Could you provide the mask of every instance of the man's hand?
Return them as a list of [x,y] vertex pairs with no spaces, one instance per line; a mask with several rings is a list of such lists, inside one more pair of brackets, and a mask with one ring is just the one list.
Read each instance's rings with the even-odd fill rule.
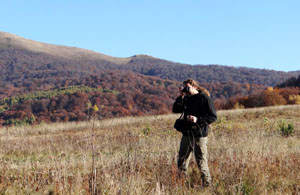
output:
[[195,123],[197,122],[197,117],[190,115],[188,115],[187,117],[187,121],[188,120]]

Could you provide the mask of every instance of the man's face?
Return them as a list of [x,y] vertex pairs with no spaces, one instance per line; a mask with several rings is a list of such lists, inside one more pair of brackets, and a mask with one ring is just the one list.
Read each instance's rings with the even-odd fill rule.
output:
[[184,86],[193,87],[190,83],[186,83],[188,84],[184,84],[186,85]]
[[188,84],[184,84],[183,87],[184,91],[183,89],[184,93],[189,94],[191,94],[191,89],[192,91],[193,87],[191,84],[187,83]]

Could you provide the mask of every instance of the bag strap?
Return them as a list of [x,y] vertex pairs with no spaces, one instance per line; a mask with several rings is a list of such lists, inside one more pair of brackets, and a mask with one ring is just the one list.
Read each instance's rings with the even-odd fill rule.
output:
[[178,119],[182,119],[182,117],[184,114],[184,113],[183,111]]
[[181,120],[184,115],[185,109],[186,108],[183,102],[183,110],[180,117],[179,116],[179,120],[180,118]]
[[179,118],[180,119],[182,119],[183,115],[184,117],[185,105],[183,103],[183,107],[182,112]]

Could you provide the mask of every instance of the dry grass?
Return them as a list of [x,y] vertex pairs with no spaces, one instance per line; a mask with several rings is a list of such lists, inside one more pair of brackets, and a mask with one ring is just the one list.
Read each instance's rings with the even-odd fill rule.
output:
[[[96,122],[95,138],[97,178],[97,193],[103,194],[197,194],[300,194],[300,106],[287,106],[246,110],[220,111],[218,121],[212,125],[209,137],[209,164],[214,184],[209,188],[203,189],[200,184],[200,175],[194,161],[190,163],[189,175],[186,180],[176,177],[176,158],[180,140],[180,134],[173,129],[173,123],[178,115],[166,115],[143,117],[130,117],[100,121]],[[90,136],[91,123],[86,122],[66,123],[44,124],[36,126],[4,128],[0,130],[0,159],[1,163],[0,174],[0,194],[20,194],[49,193],[53,192],[57,194],[88,194],[91,189],[91,173],[92,158]],[[295,134],[290,137],[282,137],[277,129],[277,122],[282,119],[295,125]]]

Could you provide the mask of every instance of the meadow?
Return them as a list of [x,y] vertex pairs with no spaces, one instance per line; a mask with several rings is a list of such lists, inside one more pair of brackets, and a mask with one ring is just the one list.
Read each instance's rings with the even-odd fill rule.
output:
[[[98,121],[43,124],[32,126],[9,127],[0,129],[0,194],[91,194],[94,182],[96,194],[300,194],[300,105],[222,111],[218,111],[218,120],[210,127],[208,148],[209,154],[209,165],[213,181],[209,188],[202,188],[200,174],[193,157],[190,164],[187,178],[178,177],[176,161],[181,135],[173,127],[174,121],[180,115],[174,114],[139,117],[132,117],[109,119]],[[293,126],[291,134],[284,134],[280,129],[280,124],[289,124]]]

